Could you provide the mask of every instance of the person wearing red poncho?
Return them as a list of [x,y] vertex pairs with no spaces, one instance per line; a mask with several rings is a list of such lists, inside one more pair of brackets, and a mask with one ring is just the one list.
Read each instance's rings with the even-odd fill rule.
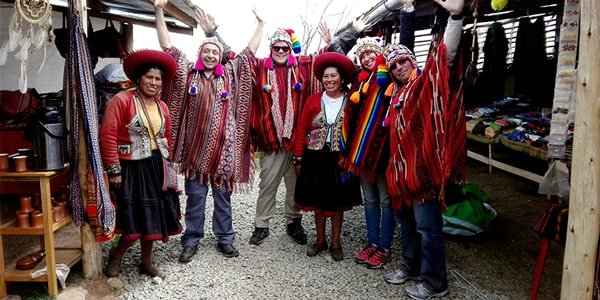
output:
[[[462,31],[464,0],[434,0],[451,14],[442,41],[436,42],[422,72],[418,71],[414,54],[403,45],[390,45],[383,51],[393,82],[385,92],[392,96],[388,115],[390,126],[390,158],[386,174],[386,178],[393,207],[398,210],[397,219],[401,228],[402,256],[403,260],[399,268],[387,274],[385,278],[388,283],[400,284],[411,280],[417,282],[405,288],[407,295],[414,299],[427,299],[446,296],[448,292],[443,234],[442,211],[445,207],[444,196],[446,185],[465,182],[466,135],[464,113],[462,102],[461,69],[456,54]],[[459,67],[451,70],[451,64]]]

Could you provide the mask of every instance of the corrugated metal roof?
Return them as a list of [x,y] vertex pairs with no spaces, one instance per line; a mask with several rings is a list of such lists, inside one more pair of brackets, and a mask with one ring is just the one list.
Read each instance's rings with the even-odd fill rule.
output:
[[[134,24],[153,27],[155,22],[153,0],[113,0],[109,1],[103,0],[85,0],[89,9],[89,15],[93,17],[113,19],[114,21],[127,22]],[[183,0],[170,0],[168,4],[165,8],[165,16],[169,30],[180,33],[193,34],[193,30],[197,25],[193,10],[185,4]],[[68,0],[49,0],[54,10],[65,12],[68,5]],[[14,3],[14,0],[0,0],[3,2]]]

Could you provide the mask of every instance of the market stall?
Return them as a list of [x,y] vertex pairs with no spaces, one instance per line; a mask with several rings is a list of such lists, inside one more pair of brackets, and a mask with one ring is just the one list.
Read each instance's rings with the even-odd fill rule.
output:
[[[0,255],[0,298],[7,295],[6,283],[16,281],[47,282],[49,295],[58,295],[58,281],[68,273],[68,268],[82,260],[85,278],[96,278],[102,275],[102,254],[99,247],[97,229],[107,227],[96,214],[108,212],[89,206],[90,197],[97,193],[106,194],[107,189],[103,179],[103,167],[93,155],[98,146],[93,129],[98,123],[98,103],[93,74],[108,64],[116,63],[132,49],[132,24],[154,26],[152,1],[4,1],[0,2],[0,89],[2,93],[0,100],[0,154],[0,160],[6,160],[7,164],[0,163],[0,207],[13,213],[0,216],[0,254],[11,252],[2,242],[2,235],[39,235],[43,241],[35,252],[22,255],[15,265],[5,265],[3,255]],[[190,8],[181,1],[171,1],[166,9],[169,30],[190,34],[197,25]],[[81,248],[61,250],[54,247],[54,232],[71,222],[81,226]],[[28,161],[23,168],[16,166],[18,156],[29,156]],[[31,199],[33,209],[23,208],[23,199]],[[64,159],[57,164],[55,159],[47,159],[51,154]],[[46,269],[51,271],[32,277]]]

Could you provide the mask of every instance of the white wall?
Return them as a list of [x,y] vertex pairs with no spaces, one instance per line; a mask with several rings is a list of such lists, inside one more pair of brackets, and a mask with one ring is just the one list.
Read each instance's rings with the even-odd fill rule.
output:
[[[62,90],[63,86],[63,72],[65,60],[60,55],[54,43],[47,43],[46,52],[46,61],[42,70],[38,73],[39,67],[44,57],[44,53],[43,49],[34,53],[30,53],[27,67],[28,85],[29,88],[34,88],[40,93],[56,92]],[[14,57],[15,52],[8,53],[7,61],[5,65],[0,66],[0,90],[18,90],[18,83],[20,64]],[[0,47],[8,38],[8,33],[9,23],[12,18],[14,9],[5,7],[3,2],[0,11]],[[62,13],[54,11],[52,14],[52,20],[54,28],[62,28]],[[119,62],[119,59],[104,59],[100,58],[95,70],[101,69],[105,64]],[[105,20],[92,18],[92,25],[95,30],[99,30],[104,28]],[[120,26],[119,22],[114,22],[118,30]]]

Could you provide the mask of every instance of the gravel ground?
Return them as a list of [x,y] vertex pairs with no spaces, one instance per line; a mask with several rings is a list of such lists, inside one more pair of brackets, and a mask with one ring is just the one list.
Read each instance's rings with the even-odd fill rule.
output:
[[[392,249],[394,258],[380,270],[372,270],[353,262],[353,256],[366,242],[365,225],[362,206],[345,213],[342,236],[345,259],[335,263],[326,251],[312,258],[305,255],[307,246],[295,244],[286,234],[283,213],[284,186],[280,187],[277,196],[277,212],[270,225],[271,234],[260,247],[248,244],[253,228],[253,220],[258,189],[258,181],[251,193],[246,195],[236,194],[232,196],[234,224],[237,234],[235,245],[240,252],[240,257],[227,259],[215,249],[217,241],[212,232],[211,218],[213,207],[210,194],[207,207],[206,234],[193,261],[186,264],[179,263],[180,236],[174,236],[169,243],[155,243],[154,264],[169,274],[165,281],[159,282],[137,272],[140,256],[139,244],[134,245],[124,259],[122,271],[117,280],[100,279],[96,280],[83,280],[80,264],[73,269],[67,281],[68,288],[62,292],[57,299],[101,299],[105,300],[122,299],[406,299],[402,285],[386,284],[383,276],[396,267],[400,260],[400,246],[397,229]],[[469,177],[493,197],[492,204],[500,214],[489,234],[473,239],[447,238],[446,244],[450,296],[445,299],[528,299],[540,239],[530,230],[540,213],[549,203],[546,198],[535,193],[536,185],[513,176],[498,172],[489,174],[485,165],[469,163]],[[539,295],[540,299],[559,299],[563,248],[552,242]],[[8,291],[25,299],[50,299],[39,296],[46,293],[43,284],[11,284]],[[57,233],[57,244],[67,246],[79,241],[78,229],[71,224]],[[309,236],[309,243],[313,242],[315,234],[312,213],[304,213],[303,224]],[[104,243],[103,247],[107,258],[110,243]],[[182,205],[185,210],[185,197],[181,197]],[[17,250],[12,256],[27,252]],[[33,238],[29,240],[34,246],[37,240]],[[10,261],[12,251],[6,251]],[[5,239],[5,245],[14,243]]]
[[[168,278],[159,284],[146,276],[139,276],[136,269],[140,259],[139,246],[135,245],[124,260],[123,269],[119,278],[125,286],[117,293],[120,299],[314,299],[405,299],[402,285],[387,284],[384,280],[384,275],[398,265],[400,257],[399,240],[395,239],[393,248],[394,258],[380,270],[372,270],[353,262],[354,254],[361,249],[366,242],[364,217],[362,207],[357,207],[345,214],[342,237],[342,244],[345,254],[345,260],[338,262],[333,261],[328,253],[324,252],[312,258],[305,255],[307,246],[295,244],[286,233],[283,212],[284,185],[280,186],[277,196],[277,212],[270,224],[271,235],[259,246],[250,245],[248,241],[252,233],[254,212],[258,189],[257,184],[250,195],[233,194],[234,226],[237,232],[235,244],[241,255],[236,258],[224,258],[215,248],[217,241],[211,230],[212,203],[208,200],[207,207],[206,238],[200,243],[198,252],[191,263],[183,264],[177,261],[180,250],[180,236],[176,236],[168,244],[156,243],[155,264],[168,273]],[[449,283],[451,295],[448,299],[476,299],[479,288],[469,285],[466,274],[461,273],[449,265]],[[309,243],[314,242],[315,233],[312,214],[306,212],[302,221],[309,237]],[[489,292],[482,292],[484,299],[509,299]],[[184,196],[181,205],[185,204]]]

